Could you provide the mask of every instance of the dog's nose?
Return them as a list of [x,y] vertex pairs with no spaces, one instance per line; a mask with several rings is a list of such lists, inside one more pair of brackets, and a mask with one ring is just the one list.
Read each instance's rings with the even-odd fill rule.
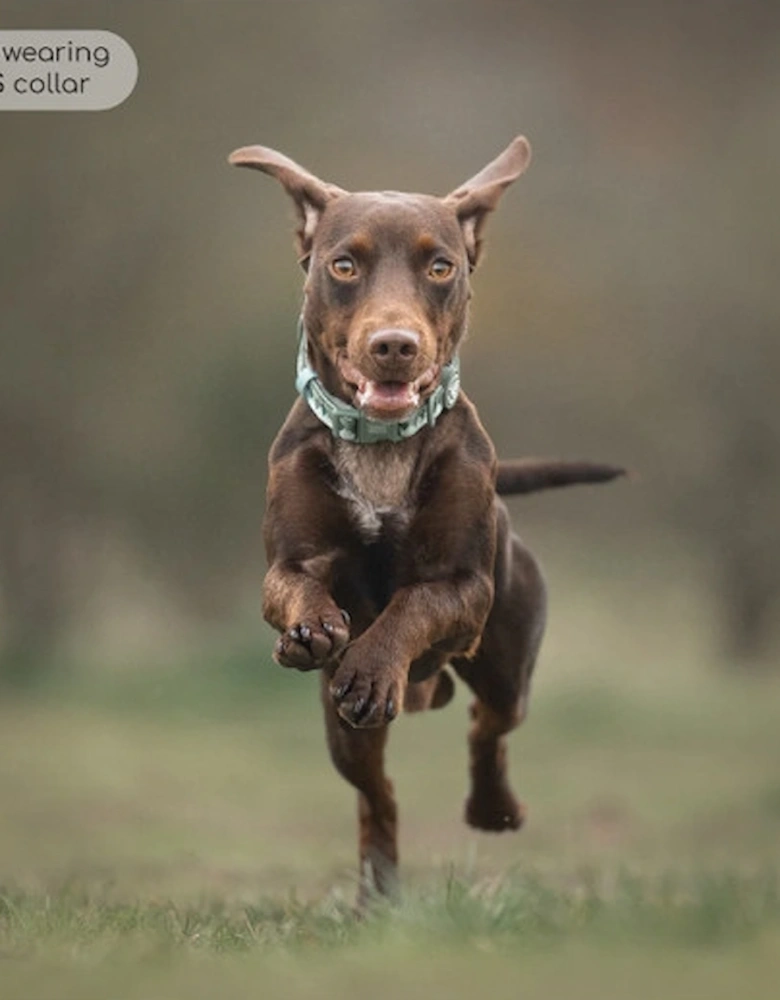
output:
[[416,357],[419,351],[419,335],[411,331],[400,329],[383,329],[371,335],[369,339],[369,348],[372,356],[381,365],[403,365],[411,363]]

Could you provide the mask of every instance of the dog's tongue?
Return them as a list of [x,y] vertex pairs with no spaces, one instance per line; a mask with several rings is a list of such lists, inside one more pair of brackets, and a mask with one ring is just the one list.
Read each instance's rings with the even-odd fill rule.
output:
[[390,415],[408,410],[417,406],[419,402],[419,393],[412,382],[377,382],[368,380],[360,385],[357,395],[357,401],[360,407],[380,414],[386,413]]

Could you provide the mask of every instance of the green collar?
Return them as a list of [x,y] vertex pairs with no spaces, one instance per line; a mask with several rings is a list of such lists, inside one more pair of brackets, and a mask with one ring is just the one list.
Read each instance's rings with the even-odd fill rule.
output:
[[296,389],[320,421],[328,427],[336,438],[362,444],[390,441],[396,442],[411,437],[424,427],[433,427],[443,411],[454,406],[460,392],[459,361],[457,355],[442,368],[439,383],[433,393],[405,419],[398,421],[387,421],[368,417],[359,410],[334,396],[327,391],[309,362],[306,332],[301,318],[299,325],[299,339],[297,363]]

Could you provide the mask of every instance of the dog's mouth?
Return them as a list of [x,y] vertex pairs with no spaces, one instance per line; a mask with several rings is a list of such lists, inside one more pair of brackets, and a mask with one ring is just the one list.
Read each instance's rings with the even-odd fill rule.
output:
[[388,420],[401,419],[408,415],[420,405],[421,401],[434,388],[439,372],[439,366],[434,364],[413,381],[378,380],[370,379],[345,362],[342,366],[342,375],[354,392],[354,400],[357,407],[368,416]]

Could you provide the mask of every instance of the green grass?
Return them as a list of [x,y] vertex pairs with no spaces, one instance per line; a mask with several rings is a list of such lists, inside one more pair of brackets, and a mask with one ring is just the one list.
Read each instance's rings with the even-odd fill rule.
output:
[[5,945],[33,951],[76,940],[80,949],[125,948],[135,939],[157,949],[192,949],[218,953],[239,953],[253,950],[327,948],[386,940],[395,936],[420,946],[459,946],[489,942],[497,950],[561,943],[573,935],[588,939],[712,947],[745,942],[770,925],[780,930],[780,893],[775,872],[666,873],[652,878],[623,871],[609,873],[586,870],[557,882],[546,875],[509,873],[499,879],[465,879],[452,872],[426,886],[409,890],[394,904],[377,898],[368,914],[358,918],[349,904],[337,894],[312,903],[273,897],[242,904],[212,898],[190,903],[113,901],[100,892],[89,893],[71,884],[46,894],[9,890],[0,894],[0,921]]
[[[658,878],[586,872],[557,884],[547,877],[529,874],[484,881],[467,880],[452,876],[411,892],[401,904],[391,908],[379,904],[367,919],[357,920],[344,900],[331,896],[312,903],[270,898],[247,905],[210,899],[186,904],[167,902],[114,902],[67,887],[47,896],[13,891],[0,896],[0,924],[6,997],[112,996],[118,997],[223,996],[319,996],[361,995],[360,981],[377,997],[437,994],[468,997],[484,987],[503,995],[510,983],[532,996],[546,996],[549,980],[580,997],[584,979],[592,980],[599,996],[689,996],[688,988],[707,988],[711,997],[732,997],[740,981],[751,997],[773,996],[780,967],[780,895],[774,874],[667,875]],[[681,974],[684,991],[653,993],[664,981],[679,987]],[[619,984],[612,979],[615,966],[623,971]]]
[[355,809],[352,791],[333,772],[325,751],[315,678],[284,672],[270,663],[265,639],[229,656],[208,653],[180,666],[82,672],[25,699],[0,703],[0,997],[4,1000],[171,1000],[175,998],[470,997],[578,998],[775,997],[780,976],[780,761],[777,731],[780,682],[732,677],[713,662],[705,643],[704,612],[672,587],[648,605],[643,586],[620,581],[624,602],[613,615],[597,604],[587,586],[560,595],[528,721],[510,744],[514,785],[529,806],[529,823],[521,835],[483,835],[464,827],[466,695],[461,691],[448,709],[394,722],[388,762],[400,800],[404,899],[394,908],[378,905],[366,920],[355,920]]

